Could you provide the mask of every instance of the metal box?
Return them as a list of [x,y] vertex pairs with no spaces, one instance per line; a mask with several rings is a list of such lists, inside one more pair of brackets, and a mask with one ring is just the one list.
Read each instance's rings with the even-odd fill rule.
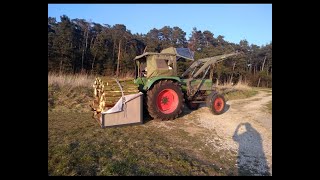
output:
[[122,98],[117,102],[122,106],[121,111],[119,108],[119,111],[115,112],[102,112],[100,119],[100,124],[102,128],[115,126],[131,124],[142,124],[143,122],[143,93],[137,93],[139,94],[126,95],[124,99],[128,99],[124,102],[126,103],[121,103]]

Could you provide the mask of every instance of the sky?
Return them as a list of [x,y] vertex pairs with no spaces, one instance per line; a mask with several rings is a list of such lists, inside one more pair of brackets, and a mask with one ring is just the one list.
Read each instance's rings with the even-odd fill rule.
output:
[[59,23],[61,15],[66,15],[71,19],[77,18],[101,24],[108,24],[112,26],[116,24],[124,24],[132,34],[139,33],[145,34],[154,28],[160,29],[165,26],[175,27],[176,25],[186,32],[186,37],[188,40],[194,27],[202,31],[208,30],[213,33],[215,37],[222,35],[226,41],[237,43],[245,39],[251,44],[255,44],[259,46],[272,42],[272,4],[48,4],[48,17],[55,17]]

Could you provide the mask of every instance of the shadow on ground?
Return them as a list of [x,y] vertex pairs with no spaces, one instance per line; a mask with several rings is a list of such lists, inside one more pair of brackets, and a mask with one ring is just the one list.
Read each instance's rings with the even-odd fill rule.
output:
[[239,144],[238,153],[237,163],[238,165],[238,174],[242,176],[250,176],[254,175],[265,176],[270,176],[269,168],[267,162],[263,149],[262,143],[262,139],[259,133],[256,129],[253,128],[251,124],[247,122],[248,123],[240,123],[235,130],[233,137],[233,140],[237,142]]

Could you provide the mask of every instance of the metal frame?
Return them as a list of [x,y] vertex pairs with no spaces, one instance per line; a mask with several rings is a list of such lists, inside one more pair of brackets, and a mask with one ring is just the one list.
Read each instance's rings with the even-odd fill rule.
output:
[[[235,52],[233,53],[217,56],[200,59],[191,64],[191,66],[182,74],[180,78],[182,78],[188,75],[189,75],[190,78],[187,79],[187,84],[186,82],[187,88],[188,101],[189,100],[193,100],[201,87],[203,85],[204,81],[203,81],[207,74],[212,64],[213,67],[214,65],[214,64],[222,61],[229,57],[234,56],[239,54],[239,52]],[[204,73],[204,74],[200,80],[199,84],[195,87],[197,88],[192,88],[191,83],[192,79],[193,80],[202,73],[203,71]],[[204,101],[202,101],[192,101],[192,103],[200,103]],[[197,71],[195,70],[199,67],[200,67]],[[206,91],[210,91],[210,90],[206,90]],[[212,91],[213,91],[213,89],[211,90]]]

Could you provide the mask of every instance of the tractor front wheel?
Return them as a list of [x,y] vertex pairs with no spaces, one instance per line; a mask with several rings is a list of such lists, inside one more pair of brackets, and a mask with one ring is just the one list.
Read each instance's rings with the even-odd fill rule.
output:
[[212,113],[216,115],[220,115],[220,114],[224,113],[225,109],[226,103],[224,96],[220,94],[214,93],[216,94],[210,94],[208,97],[207,101],[207,105]]
[[180,87],[177,82],[174,82],[170,80],[162,80],[153,86],[147,93],[147,106],[150,116],[156,119],[166,120],[173,119],[177,118],[179,114],[181,114],[183,106],[183,94]]

